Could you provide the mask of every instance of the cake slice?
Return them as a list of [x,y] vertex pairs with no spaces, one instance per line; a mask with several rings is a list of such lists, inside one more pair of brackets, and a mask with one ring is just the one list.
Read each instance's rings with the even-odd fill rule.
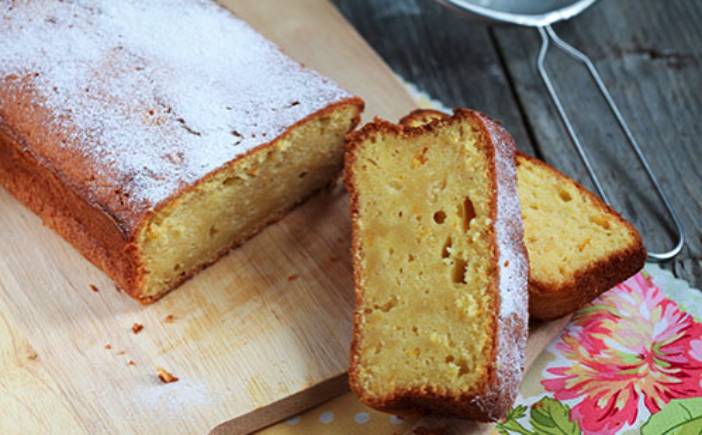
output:
[[351,388],[365,404],[381,410],[413,409],[482,420],[493,420],[503,417],[514,401],[522,375],[527,329],[527,262],[516,188],[513,141],[506,130],[477,112],[459,108],[453,116],[418,128],[398,126],[378,119],[348,137],[345,179],[350,196],[353,227],[353,258],[356,298],[350,373]]
[[[525,239],[530,261],[529,294],[529,309],[531,317],[539,319],[553,319],[573,312],[603,292],[641,270],[647,256],[638,231],[603,201],[576,182],[540,160],[517,152],[517,183],[523,216]],[[415,127],[431,123],[449,117],[443,113],[431,110],[417,110],[401,120],[402,124]]]
[[48,1],[1,2],[0,16],[0,184],[31,209],[132,296],[143,302],[152,302],[284,214],[338,175],[343,165],[344,135],[357,124],[363,103],[332,82],[287,57],[279,49],[225,9],[208,0],[141,0],[74,2]]

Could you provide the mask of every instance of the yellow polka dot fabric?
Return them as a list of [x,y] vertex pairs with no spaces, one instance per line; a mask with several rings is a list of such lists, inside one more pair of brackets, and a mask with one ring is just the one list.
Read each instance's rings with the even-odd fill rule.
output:
[[332,434],[336,435],[355,434],[401,434],[410,430],[419,417],[405,418],[378,412],[361,404],[353,394],[347,393],[320,406],[261,431],[261,435],[283,435],[300,434],[321,435]]

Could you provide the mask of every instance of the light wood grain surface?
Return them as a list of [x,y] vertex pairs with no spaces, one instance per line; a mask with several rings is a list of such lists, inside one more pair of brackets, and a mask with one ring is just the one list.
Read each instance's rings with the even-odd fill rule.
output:
[[[350,228],[345,195],[339,186],[320,194],[153,306],[142,306],[117,291],[109,280],[4,191],[0,190],[0,414],[0,433],[206,433],[215,428],[217,433],[239,433],[254,430],[346,391],[345,375],[351,331],[352,285],[349,246]],[[396,119],[415,105],[391,72],[326,0],[232,1],[222,2],[297,59],[333,78],[368,102],[367,114]],[[155,374],[160,366],[180,378],[178,382],[163,385]],[[135,322],[145,326],[137,335],[130,329]],[[561,325],[545,325],[551,336]],[[535,354],[544,346],[540,342],[529,347]]]

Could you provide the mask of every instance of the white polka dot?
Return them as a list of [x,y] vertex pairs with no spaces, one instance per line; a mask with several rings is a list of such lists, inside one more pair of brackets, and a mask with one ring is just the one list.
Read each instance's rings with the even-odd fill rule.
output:
[[334,421],[334,414],[332,411],[328,411],[321,414],[319,418],[320,422],[324,424],[329,424]]
[[403,423],[404,421],[402,418],[394,415],[392,416],[390,416],[389,419],[390,423],[394,425],[399,425]]
[[357,414],[356,412],[354,419],[357,424],[364,424],[368,422],[370,418],[369,414],[365,412],[358,412]]
[[301,420],[300,416],[296,416],[287,420],[286,423],[289,425],[297,425]]

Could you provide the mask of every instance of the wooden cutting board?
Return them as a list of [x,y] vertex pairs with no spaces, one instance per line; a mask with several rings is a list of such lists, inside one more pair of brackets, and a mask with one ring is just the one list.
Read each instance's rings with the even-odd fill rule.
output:
[[[339,187],[323,192],[153,306],[144,307],[117,291],[112,282],[0,188],[0,433],[207,433],[214,428],[221,433],[240,433],[260,428],[346,391],[346,371],[351,331],[352,285],[349,245],[350,224],[344,192]],[[414,108],[414,103],[393,74],[326,0],[230,0],[222,2],[295,58],[334,79],[367,101],[366,117],[378,115],[394,120]],[[561,324],[546,324],[531,340],[530,350],[535,356]],[[159,366],[180,378],[178,382],[163,385],[155,374]],[[133,334],[133,323],[144,324],[143,332]]]

